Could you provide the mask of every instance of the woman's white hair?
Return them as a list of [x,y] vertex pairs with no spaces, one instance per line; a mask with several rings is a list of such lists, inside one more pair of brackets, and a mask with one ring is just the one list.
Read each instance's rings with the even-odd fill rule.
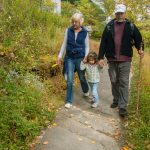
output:
[[79,20],[81,25],[82,25],[82,24],[84,21],[83,14],[79,12],[76,13],[75,12],[71,18],[71,20]]

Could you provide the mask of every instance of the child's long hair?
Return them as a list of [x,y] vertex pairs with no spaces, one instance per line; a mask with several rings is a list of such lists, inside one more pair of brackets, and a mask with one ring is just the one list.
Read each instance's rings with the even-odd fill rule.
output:
[[89,54],[87,56],[87,64],[91,58],[92,59],[95,61],[96,64],[98,61],[98,55],[94,52],[89,52]]

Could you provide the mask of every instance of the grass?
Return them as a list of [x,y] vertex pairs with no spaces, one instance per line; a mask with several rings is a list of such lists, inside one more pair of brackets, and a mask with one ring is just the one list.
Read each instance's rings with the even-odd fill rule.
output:
[[39,89],[35,86],[33,86],[33,83],[27,83],[23,77],[11,76],[9,76],[7,72],[3,69],[0,69],[0,76],[1,82],[0,89],[0,149],[18,149],[19,146],[21,150],[22,149],[27,149],[27,145],[32,138],[36,136],[39,132],[40,128],[44,125],[46,120],[50,120],[48,121],[51,122],[55,115],[55,114],[54,110],[48,111],[48,107],[41,101],[44,97],[44,90],[43,93],[38,91],[42,90],[40,89]]
[[140,96],[139,107],[138,116],[136,113],[137,97],[137,93],[138,73],[138,63],[139,58],[137,57],[134,59],[133,64],[134,75],[131,87],[132,87],[131,90],[130,101],[128,109],[129,109],[129,117],[127,121],[125,123],[126,134],[127,144],[129,148],[129,149],[136,150],[150,150],[150,101],[149,103],[150,97],[150,78],[149,73],[150,75],[150,69],[148,69],[150,64],[149,59],[150,59],[150,55],[147,51],[147,53],[145,53],[145,56],[142,61],[142,77],[140,87]]

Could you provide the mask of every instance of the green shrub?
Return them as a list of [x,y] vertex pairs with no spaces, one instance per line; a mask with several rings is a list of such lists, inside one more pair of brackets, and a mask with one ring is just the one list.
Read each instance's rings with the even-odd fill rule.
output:
[[9,61],[9,65],[10,63],[14,69],[17,63],[18,68],[26,70],[26,69],[31,68],[31,67],[36,65],[39,61],[40,56],[51,55],[55,55],[57,54],[61,44],[62,40],[59,40],[63,38],[64,28],[66,28],[68,22],[65,20],[67,19],[64,15],[63,19],[61,16],[55,15],[49,12],[40,10],[40,7],[36,1],[32,1],[28,0],[24,1],[19,0],[15,0],[10,3],[9,0],[7,0],[2,2],[4,9],[5,10],[1,12],[0,17],[1,22],[0,25],[0,51],[2,52],[10,59],[9,55],[13,53],[14,57],[13,59],[16,63]]
[[0,149],[8,148],[9,149],[18,149],[18,147],[21,149],[27,149],[28,143],[37,135],[38,135],[41,128],[46,123],[43,123],[47,120],[51,121],[54,117],[54,112],[52,111],[48,111],[48,108],[45,107],[41,100],[45,95],[42,95],[42,91],[41,94],[38,89],[34,88],[33,86],[27,85],[23,77],[19,76],[9,76],[9,72],[8,74],[4,69],[0,69],[0,77],[1,81],[0,88],[0,145],[1,145]]
[[[53,108],[49,105],[52,103],[51,98],[54,88],[50,83],[44,83],[48,81],[41,82],[41,79],[36,76],[28,73],[33,71],[32,69],[43,65],[43,60],[41,63],[41,57],[48,57],[44,63],[47,64],[51,62],[54,63],[63,38],[63,33],[67,25],[67,17],[63,17],[55,15],[49,12],[41,11],[38,1],[32,1],[28,0],[24,1],[20,0],[15,0],[11,1],[7,0],[1,2],[3,9],[0,13],[0,66],[1,64],[0,73],[0,149],[28,149],[28,144],[38,135],[41,128],[52,121],[55,115],[55,109],[57,108]],[[57,100],[58,95],[55,99],[55,103],[58,103]],[[51,58],[55,57],[55,59]]]

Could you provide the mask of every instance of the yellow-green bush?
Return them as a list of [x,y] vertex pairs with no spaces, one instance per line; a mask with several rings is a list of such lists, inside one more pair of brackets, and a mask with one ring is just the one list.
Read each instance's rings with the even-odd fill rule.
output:
[[39,134],[41,127],[45,125],[45,121],[47,121],[51,122],[55,115],[55,111],[49,111],[48,108],[42,101],[45,96],[42,87],[38,89],[39,85],[37,80],[35,81],[37,85],[37,86],[33,84],[33,80],[30,78],[35,79],[35,78],[32,74],[28,80],[23,76],[15,72],[7,72],[3,69],[1,67],[0,72],[0,82],[1,80],[0,89],[0,149],[15,149],[13,150],[20,149],[28,149],[28,144],[35,136]]
[[[20,68],[27,69],[37,64],[40,56],[49,54],[52,55],[56,55],[60,47],[61,39],[63,36],[64,29],[67,25],[66,17],[64,15],[63,19],[61,16],[55,15],[49,12],[40,10],[40,7],[37,2],[28,0],[27,1],[15,0],[10,2],[8,1],[3,1],[2,6],[3,6],[3,10],[0,14],[0,21],[1,19],[0,28],[0,49],[1,53],[5,55],[5,57],[9,57],[10,52],[12,54],[13,52],[13,62],[16,62]],[[13,67],[15,67],[14,63],[12,63]]]
[[[32,73],[32,69],[39,67],[44,64],[51,64],[55,63],[57,54],[63,39],[64,31],[68,23],[68,18],[65,16],[60,16],[52,14],[51,12],[43,11],[40,9],[40,5],[36,1],[24,0],[26,1],[18,0],[6,0],[4,1],[0,1],[3,9],[0,13],[0,64],[1,67],[0,70],[0,149],[28,149],[28,145],[35,136],[39,134],[40,129],[47,123],[45,122],[51,122],[55,116],[55,112],[51,106],[52,105],[56,105],[52,103],[51,97],[55,90],[53,84],[47,81],[41,82],[41,79],[36,76]],[[56,99],[60,96],[55,96],[55,103],[58,103]],[[45,57],[47,58],[44,62],[40,60]]]

